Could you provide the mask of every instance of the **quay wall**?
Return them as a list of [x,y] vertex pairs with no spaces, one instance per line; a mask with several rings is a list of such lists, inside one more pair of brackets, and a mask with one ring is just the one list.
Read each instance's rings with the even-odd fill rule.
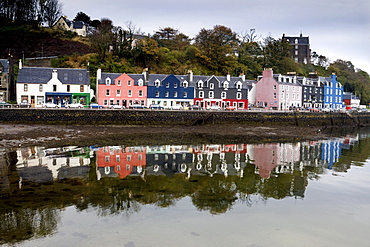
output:
[[188,125],[227,124],[274,125],[307,126],[370,126],[370,113],[338,113],[312,112],[280,112],[237,111],[169,111],[147,110],[134,110],[74,109],[0,109],[0,123],[29,124],[64,125]]

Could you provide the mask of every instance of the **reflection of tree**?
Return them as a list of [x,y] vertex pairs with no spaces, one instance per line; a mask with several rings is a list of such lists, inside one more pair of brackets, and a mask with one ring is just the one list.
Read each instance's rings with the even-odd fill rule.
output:
[[199,209],[197,210],[206,211],[210,210],[210,213],[215,214],[225,213],[226,211],[230,209],[237,199],[236,195],[236,191],[235,184],[230,181],[228,181],[224,178],[220,176],[220,178],[215,178],[217,177],[205,177],[207,178],[204,184],[191,196],[193,204]]
[[57,228],[57,224],[60,220],[59,209],[51,208],[40,208],[36,209],[26,208],[12,211],[5,214],[0,214],[0,231],[1,233],[0,244],[9,243],[14,243],[26,240],[32,237],[43,237],[48,235],[54,232]]

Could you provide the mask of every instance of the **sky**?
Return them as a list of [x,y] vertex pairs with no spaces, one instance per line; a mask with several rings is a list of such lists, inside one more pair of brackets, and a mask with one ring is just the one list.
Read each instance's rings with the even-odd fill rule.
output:
[[332,63],[338,59],[352,62],[355,67],[370,73],[370,0],[235,0],[137,0],[133,1],[111,0],[107,1],[95,0],[59,0],[63,5],[63,14],[72,19],[81,11],[88,15],[92,20],[96,19],[107,18],[113,21],[113,25],[126,28],[129,21],[146,34],[153,34],[161,28],[170,27],[178,30],[191,38],[195,37],[201,29],[212,29],[216,25],[224,25],[239,34],[248,32],[254,28],[256,33],[261,39],[270,36],[276,39],[282,38],[283,33],[287,36],[298,36],[302,33],[304,37],[309,37],[311,51],[329,58]]

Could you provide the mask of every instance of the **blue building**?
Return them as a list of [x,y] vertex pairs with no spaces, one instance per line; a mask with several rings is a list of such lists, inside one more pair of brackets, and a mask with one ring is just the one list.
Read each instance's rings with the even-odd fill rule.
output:
[[340,82],[337,81],[337,78],[335,74],[332,74],[330,78],[327,78],[327,79],[324,84],[324,103],[323,108],[335,109],[339,109],[343,108],[343,87]]
[[154,104],[158,104],[166,108],[170,108],[181,105],[182,106],[186,106],[193,103],[194,95],[194,86],[190,82],[187,75],[177,76],[171,74],[169,75],[147,74],[144,76],[147,76],[146,81],[148,81],[147,92],[148,105]]

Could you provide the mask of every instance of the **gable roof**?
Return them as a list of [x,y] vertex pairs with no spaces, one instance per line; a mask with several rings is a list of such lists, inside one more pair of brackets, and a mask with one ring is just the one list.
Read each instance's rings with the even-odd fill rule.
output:
[[7,59],[0,59],[1,67],[2,65],[3,69],[2,73],[8,73],[9,71],[9,64]]
[[90,85],[90,77],[89,72],[85,69],[81,69],[59,68],[50,68],[28,67],[24,67],[19,70],[18,76],[17,83],[26,83],[31,84],[35,83],[38,84],[45,84],[51,80],[53,71],[56,71],[58,79],[62,84],[77,84]]

